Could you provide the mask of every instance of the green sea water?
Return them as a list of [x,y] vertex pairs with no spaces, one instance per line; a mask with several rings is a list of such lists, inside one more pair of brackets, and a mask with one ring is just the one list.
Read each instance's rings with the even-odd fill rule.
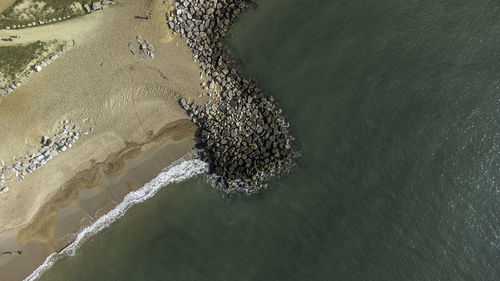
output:
[[46,281],[231,280],[251,281],[290,280],[388,280],[392,281],[411,280],[500,280],[500,2],[461,0],[377,0],[259,0],[257,9],[249,10],[232,29],[228,47],[239,60],[242,72],[258,80],[263,90],[276,96],[288,117],[302,155],[291,175],[273,181],[271,191],[260,195],[226,200],[200,177],[165,187],[153,198],[132,208],[123,218],[84,244],[74,256],[62,259],[40,279]]

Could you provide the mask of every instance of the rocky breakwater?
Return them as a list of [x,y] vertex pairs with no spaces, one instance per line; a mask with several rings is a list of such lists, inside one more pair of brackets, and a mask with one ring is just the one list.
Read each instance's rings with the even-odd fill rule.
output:
[[229,27],[243,10],[253,2],[241,0],[176,0],[174,11],[168,16],[168,25],[176,33],[180,34],[192,51],[193,57],[200,65],[206,76],[210,78],[210,88],[215,88],[216,92],[206,105],[197,105],[181,98],[180,103],[199,128],[197,135],[201,158],[209,164],[216,188],[231,194],[236,193],[255,194],[266,188],[271,177],[285,174],[292,165],[297,154],[293,145],[293,139],[288,130],[288,125],[282,111],[273,97],[264,94],[254,81],[242,78],[237,71],[231,58],[223,48],[223,41]]

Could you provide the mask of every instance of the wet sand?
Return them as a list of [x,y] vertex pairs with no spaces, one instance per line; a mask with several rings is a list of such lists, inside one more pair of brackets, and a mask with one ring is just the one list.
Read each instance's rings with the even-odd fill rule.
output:
[[0,250],[5,251],[22,251],[22,255],[6,255],[0,256],[0,272],[2,272],[2,280],[22,280],[41,264],[49,254],[60,250],[73,241],[78,231],[109,211],[122,201],[124,196],[130,192],[139,188],[176,160],[184,156],[191,151],[194,144],[193,136],[196,128],[189,120],[183,119],[166,125],[156,134],[152,135],[142,143],[129,143],[126,148],[109,155],[105,161],[96,163],[89,168],[81,171],[60,187],[61,191],[49,200],[36,215],[30,224],[19,231],[7,232],[0,234]]

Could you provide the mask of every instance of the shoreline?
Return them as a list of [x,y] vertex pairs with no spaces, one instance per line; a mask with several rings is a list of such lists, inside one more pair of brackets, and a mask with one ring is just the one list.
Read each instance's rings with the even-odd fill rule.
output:
[[105,161],[96,163],[90,168],[79,172],[62,186],[74,186],[68,191],[73,194],[69,196],[63,192],[58,193],[47,202],[35,216],[30,224],[19,230],[6,231],[0,234],[0,248],[6,244],[16,248],[4,249],[14,252],[18,250],[22,251],[22,255],[0,256],[0,271],[7,280],[22,280],[42,264],[46,257],[54,253],[62,253],[75,241],[82,230],[90,226],[118,206],[130,192],[136,191],[157,176],[162,170],[183,158],[192,151],[194,143],[193,137],[195,127],[189,120],[184,119],[167,124],[161,131],[142,143],[132,143],[118,152],[111,153]]
[[[64,120],[71,120],[83,128],[92,127],[88,135],[82,135],[71,147],[20,181],[8,182],[9,190],[0,195],[0,269],[3,281],[19,281],[29,275],[51,254],[67,247],[70,242],[78,238],[79,231],[95,223],[122,204],[124,199],[153,178],[166,167],[193,149],[196,126],[188,118],[178,103],[180,97],[204,103],[207,98],[201,94],[200,68],[193,60],[189,50],[182,40],[170,32],[163,17],[158,16],[148,21],[135,19],[136,11],[151,10],[156,15],[164,14],[172,9],[173,2],[120,0],[104,10],[51,25],[16,30],[25,44],[34,40],[64,37],[74,41],[74,46],[63,56],[32,77],[9,95],[0,98],[0,160],[10,163],[19,155],[26,155],[32,147],[39,146],[42,136],[55,136]],[[131,53],[130,42],[135,42],[138,35],[149,41],[155,48],[154,60]],[[20,255],[1,255],[2,252],[13,252],[22,251]],[[14,31],[0,30],[1,36],[11,35]]]
[[[177,102],[179,97],[200,100],[200,69],[193,61],[187,48],[176,38],[164,30],[167,24],[158,17],[150,22],[136,22],[128,17],[138,10],[151,9],[158,13],[169,9],[169,5],[151,1],[141,2],[123,0],[101,12],[49,26],[56,34],[59,27],[68,24],[99,30],[99,33],[68,33],[69,37],[75,36],[75,45],[65,56],[60,58],[21,86],[13,94],[0,98],[0,143],[0,160],[11,166],[19,155],[29,155],[34,147],[39,147],[42,136],[55,136],[64,120],[71,120],[85,129],[94,128],[88,135],[82,135],[71,148],[55,157],[43,167],[26,176],[22,182],[14,181],[6,183],[9,187],[8,192],[0,194],[0,233],[26,225],[48,198],[58,191],[58,187],[79,171],[90,168],[95,162],[103,162],[110,152],[117,152],[129,143],[139,143],[161,130],[163,125],[187,117]],[[155,45],[156,55],[154,60],[134,56],[127,45],[136,38],[138,33]],[[28,29],[22,38],[29,40],[28,36],[36,36],[36,28]]]
[[[180,2],[176,0],[165,2],[123,0],[103,11],[73,20],[77,24],[83,24],[93,19],[86,36],[80,35],[69,55],[63,57],[10,95],[0,100],[0,121],[8,121],[2,126],[6,133],[0,136],[0,141],[11,142],[24,136],[25,144],[36,143],[40,133],[52,125],[52,131],[57,130],[56,124],[65,120],[90,120],[96,131],[90,128],[92,135],[49,163],[20,184],[12,184],[12,190],[0,199],[0,210],[7,210],[0,218],[0,248],[9,247],[9,253],[19,251],[19,255],[9,255],[10,261],[0,256],[0,269],[9,280],[35,280],[61,256],[70,255],[89,237],[105,228],[122,216],[131,207],[155,195],[161,187],[209,171],[217,176],[214,187],[229,194],[237,193],[254,194],[266,189],[269,178],[286,172],[294,157],[289,143],[293,138],[289,135],[282,111],[272,97],[264,95],[254,82],[242,78],[234,67],[230,58],[224,58],[220,43],[226,34],[226,27],[215,24],[214,16],[220,22],[232,23],[251,0],[231,0],[227,7],[215,2]],[[135,56],[133,39],[154,45],[155,55],[148,58]],[[153,20],[137,22],[128,18],[132,13],[152,8],[154,14],[167,14],[167,21],[158,16]],[[161,171],[197,146],[203,148],[202,159],[184,161],[166,171]],[[192,23],[184,30],[186,18],[191,18],[202,29],[210,27],[206,33],[200,30],[201,44]],[[11,127],[18,128],[37,119],[30,132],[9,131]],[[15,149],[0,147],[0,155],[10,157]],[[90,32],[94,27],[107,28],[107,32],[96,34]],[[21,37],[29,41],[36,28],[32,28]],[[68,77],[72,77],[71,83],[65,79],[44,80],[44,77]],[[196,14],[206,11],[206,22]],[[57,25],[49,26],[53,33],[60,31]],[[117,33],[112,27],[121,28],[124,33]],[[113,52],[117,45],[121,46],[120,52]],[[25,110],[12,110],[19,107],[20,102]],[[170,32],[182,33],[180,37]],[[80,85],[76,89],[69,84]],[[163,161],[152,161],[161,157]]]
[[[182,158],[165,169],[153,179],[137,190],[129,193],[125,196],[124,200],[113,209],[77,234],[76,239],[72,243],[67,245],[59,251],[51,254],[45,259],[44,263],[37,268],[34,272],[24,279],[24,281],[33,281],[38,279],[48,270],[53,266],[56,261],[63,257],[74,255],[75,251],[81,246],[90,238],[101,231],[109,227],[116,221],[122,217],[132,207],[154,197],[159,190],[173,183],[178,183],[193,177],[208,172],[208,164],[198,159],[183,160]],[[189,154],[186,157],[191,158]]]

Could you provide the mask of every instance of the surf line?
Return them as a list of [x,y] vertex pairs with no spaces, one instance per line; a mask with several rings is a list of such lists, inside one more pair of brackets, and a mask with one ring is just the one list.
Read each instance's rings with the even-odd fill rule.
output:
[[39,278],[49,269],[54,265],[56,261],[65,256],[73,256],[78,248],[89,238],[106,228],[120,218],[132,207],[152,197],[162,188],[171,183],[178,183],[198,175],[208,172],[208,164],[198,159],[192,159],[183,161],[173,166],[168,167],[152,180],[139,189],[128,194],[124,197],[123,201],[110,211],[98,219],[91,225],[81,230],[74,241],[58,252],[53,253],[47,257],[43,264],[38,267],[34,272],[24,279],[24,281],[33,281]]

